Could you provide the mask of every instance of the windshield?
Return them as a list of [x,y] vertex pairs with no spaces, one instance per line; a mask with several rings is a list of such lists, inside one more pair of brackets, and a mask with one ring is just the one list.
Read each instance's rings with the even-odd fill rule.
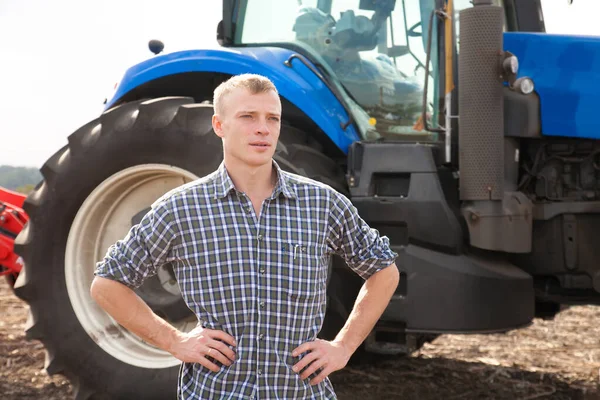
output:
[[[234,42],[238,44],[267,44],[287,42],[302,46],[310,51],[309,56],[318,63],[325,64],[364,112],[359,112],[368,123],[368,128],[375,131],[380,136],[398,137],[404,135],[421,140],[437,140],[437,135],[425,131],[421,120],[427,44],[426,38],[430,14],[434,6],[434,0],[276,0],[246,0],[240,2]],[[434,28],[429,71],[427,117],[430,126],[437,127],[439,102],[438,89],[437,33]]]

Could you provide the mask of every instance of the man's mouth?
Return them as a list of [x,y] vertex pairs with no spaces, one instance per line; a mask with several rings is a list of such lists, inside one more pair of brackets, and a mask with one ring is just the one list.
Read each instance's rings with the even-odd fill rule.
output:
[[270,144],[267,142],[254,142],[249,144],[252,146],[257,147],[270,147]]

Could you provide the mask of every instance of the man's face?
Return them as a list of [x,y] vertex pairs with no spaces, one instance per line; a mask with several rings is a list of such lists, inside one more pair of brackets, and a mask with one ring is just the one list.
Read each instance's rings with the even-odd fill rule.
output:
[[270,163],[276,148],[280,132],[281,104],[279,97],[273,90],[265,93],[253,94],[248,90],[243,88],[238,88],[226,95],[223,99],[223,105],[221,115],[215,114],[213,118],[213,128],[216,134],[223,139],[223,148],[226,157],[237,163],[251,167],[259,166]]

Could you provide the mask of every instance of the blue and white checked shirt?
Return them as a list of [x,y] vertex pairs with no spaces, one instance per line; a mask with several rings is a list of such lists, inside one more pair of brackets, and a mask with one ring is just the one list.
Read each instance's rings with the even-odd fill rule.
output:
[[291,368],[302,358],[291,356],[292,350],[303,343],[316,340],[326,312],[326,286],[329,258],[334,253],[343,257],[351,269],[365,279],[394,262],[397,255],[390,248],[388,239],[366,225],[348,199],[326,185],[282,170],[273,162],[278,174],[278,182],[272,195],[263,202],[260,216],[256,216],[249,197],[235,188],[223,164],[214,173],[169,192],[153,205],[153,209],[121,240],[109,248],[105,258],[97,266],[96,275],[119,281],[132,288],[137,288],[163,264],[171,262],[185,302],[204,327],[224,331],[234,337],[237,343],[235,362],[215,373],[197,363],[183,363],[179,375],[178,396],[182,399],[331,399],[336,397],[329,378],[315,386],[309,385],[310,378],[303,381]]

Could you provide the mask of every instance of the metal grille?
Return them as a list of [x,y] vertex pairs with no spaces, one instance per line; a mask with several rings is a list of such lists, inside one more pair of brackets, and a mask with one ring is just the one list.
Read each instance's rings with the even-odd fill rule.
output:
[[460,134],[459,138],[460,144],[459,164],[460,170],[460,196],[462,200],[501,200],[503,195],[504,166],[503,127],[503,100],[502,85],[499,78],[500,72],[498,63],[499,55],[503,48],[503,23],[502,8],[493,6],[478,6],[460,12],[459,94]]

